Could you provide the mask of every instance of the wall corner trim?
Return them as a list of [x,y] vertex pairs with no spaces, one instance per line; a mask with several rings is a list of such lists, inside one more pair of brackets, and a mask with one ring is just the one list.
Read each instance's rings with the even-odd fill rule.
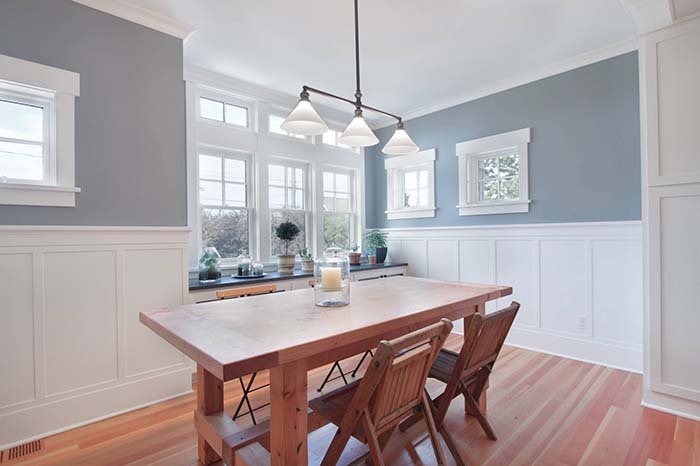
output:
[[186,40],[196,29],[192,26],[181,22],[170,17],[159,14],[147,9],[122,0],[73,0],[74,2],[132,22],[183,40]]

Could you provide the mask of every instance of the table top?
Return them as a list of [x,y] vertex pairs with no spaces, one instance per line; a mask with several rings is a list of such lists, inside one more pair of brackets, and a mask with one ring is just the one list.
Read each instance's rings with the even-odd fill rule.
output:
[[436,281],[410,277],[391,277],[385,279],[351,283],[350,305],[337,308],[322,308],[314,305],[314,289],[307,289],[189,305],[140,313],[140,321],[215,375],[225,380],[255,371],[302,359],[368,338],[384,335],[391,331],[415,324],[424,324],[463,312],[468,308],[512,293],[511,287]]
[[[189,291],[196,291],[241,285],[249,285],[261,283],[296,279],[311,278],[314,276],[313,272],[305,272],[296,268],[292,274],[282,274],[276,271],[272,272],[266,272],[264,276],[260,277],[242,278],[244,279],[232,277],[233,269],[219,279],[215,280],[202,282],[197,277],[189,279]],[[407,263],[387,263],[381,264],[372,264],[350,265],[350,273],[365,271],[389,269],[393,268],[407,266]]]

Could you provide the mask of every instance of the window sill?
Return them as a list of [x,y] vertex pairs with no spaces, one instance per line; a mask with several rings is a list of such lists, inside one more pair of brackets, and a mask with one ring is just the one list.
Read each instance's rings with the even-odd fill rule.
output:
[[385,211],[389,220],[402,219],[427,218],[431,218],[435,217],[436,208],[421,208],[417,209],[411,209],[397,210]]
[[457,206],[460,216],[482,215],[495,214],[518,213],[525,213],[529,212],[530,199],[523,201],[499,202],[462,205]]
[[65,207],[75,207],[75,194],[80,192],[81,188],[73,187],[53,186],[29,184],[7,183],[0,183],[0,205],[15,205],[38,206]]

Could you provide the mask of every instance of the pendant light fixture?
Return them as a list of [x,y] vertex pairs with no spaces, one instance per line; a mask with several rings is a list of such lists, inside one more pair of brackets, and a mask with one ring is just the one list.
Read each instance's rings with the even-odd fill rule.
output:
[[354,0],[355,38],[356,90],[353,100],[342,97],[304,85],[302,89],[299,102],[281,125],[282,129],[290,133],[308,136],[314,136],[322,134],[328,130],[327,126],[312,106],[309,98],[310,92],[345,102],[355,106],[354,117],[338,139],[338,143],[356,147],[366,147],[376,145],[379,141],[367,123],[363,115],[363,110],[369,110],[397,119],[397,126],[396,131],[381,151],[387,154],[392,155],[403,155],[419,151],[418,147],[405,130],[402,118],[388,112],[363,104],[360,82],[359,35],[358,0]]

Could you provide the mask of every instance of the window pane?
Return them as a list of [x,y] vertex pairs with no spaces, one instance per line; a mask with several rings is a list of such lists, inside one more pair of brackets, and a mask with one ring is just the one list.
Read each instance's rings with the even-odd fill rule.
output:
[[220,180],[222,176],[221,158],[219,157],[206,155],[199,155],[199,178],[215,179]]
[[499,171],[500,176],[504,177],[508,177],[515,176],[519,174],[519,163],[517,153],[512,155],[504,156],[500,157],[499,164]]
[[235,182],[242,183],[246,183],[246,162],[241,160],[231,159],[224,159],[225,169],[224,167],[225,176],[225,180]]
[[428,205],[428,189],[426,188],[421,188],[419,189],[418,198],[418,206],[424,207]]
[[419,173],[419,181],[418,183],[419,187],[423,188],[427,188],[428,186],[428,171],[426,170],[421,170],[417,173]]
[[519,177],[510,177],[512,178],[507,178],[501,181],[500,190],[500,198],[504,200],[515,200],[519,199]]
[[[305,238],[306,222],[306,214],[303,212],[277,211],[273,211],[271,214],[271,256],[288,253],[293,254],[297,254],[306,244]],[[275,230],[278,225],[286,221],[290,221],[299,227],[300,232],[294,241],[290,242],[288,249],[285,251],[285,243],[278,239],[275,234]]]
[[230,210],[206,209],[202,209],[202,245],[205,247],[211,246],[215,247],[223,258],[234,258],[241,254],[243,250],[249,251],[249,229],[248,212],[245,210]]
[[407,190],[412,190],[417,188],[417,172],[415,171],[404,172],[404,189]]
[[326,213],[324,216],[324,239],[325,247],[336,246],[347,250],[351,247],[350,240],[351,242],[350,214]]
[[332,130],[329,130],[324,133],[323,132],[322,141],[325,144],[332,145],[336,145],[336,132]]
[[294,186],[298,188],[303,188],[304,186],[304,181],[303,170],[299,168],[295,168],[297,169],[294,169]]
[[334,184],[333,180],[334,178],[334,174],[330,172],[324,172],[323,175],[323,189],[326,191],[333,191],[334,189]]
[[284,118],[274,115],[269,115],[269,131],[273,133],[285,135],[288,134],[283,130],[282,130],[280,125],[284,122]]
[[200,113],[201,117],[214,120],[220,121],[224,122],[224,103],[205,98],[200,98]]
[[12,143],[0,141],[0,177],[4,177],[10,179],[15,179],[33,181],[41,181],[43,178],[43,164],[42,149],[41,145]]
[[498,174],[498,159],[494,157],[494,158],[483,159],[478,161],[478,166],[479,180],[482,180],[486,178],[495,178]]
[[416,207],[417,205],[417,197],[418,193],[417,190],[406,190],[404,196],[404,207]]
[[349,175],[339,173],[335,175],[336,186],[335,188],[336,192],[349,193]]
[[336,193],[336,210],[338,211],[342,211],[346,212],[350,210],[350,202],[349,197],[347,194],[341,193]]
[[498,182],[491,180],[487,180],[483,181],[480,181],[478,186],[479,188],[479,200],[498,200]]
[[335,210],[335,202],[334,193],[326,192],[324,192],[323,205],[324,203],[324,211],[331,211]]
[[295,203],[294,207],[299,209],[303,209],[304,207],[303,194],[303,190],[295,190],[294,196],[295,200]]
[[245,127],[248,127],[248,110],[247,108],[229,104],[225,104],[225,119],[227,123],[233,124]]
[[271,208],[285,208],[285,189],[280,187],[273,187],[271,186],[269,190],[269,204]]
[[0,100],[0,137],[5,137],[15,139],[21,139],[29,141],[43,142],[43,108],[19,103]]
[[277,165],[269,165],[269,184],[274,185],[284,186],[284,167]]
[[229,206],[244,207],[246,206],[246,192],[245,185],[239,184],[225,183],[225,204]]
[[221,183],[218,182],[206,181],[201,180],[200,183],[200,204],[217,205],[222,205],[223,201],[222,196],[222,188]]

